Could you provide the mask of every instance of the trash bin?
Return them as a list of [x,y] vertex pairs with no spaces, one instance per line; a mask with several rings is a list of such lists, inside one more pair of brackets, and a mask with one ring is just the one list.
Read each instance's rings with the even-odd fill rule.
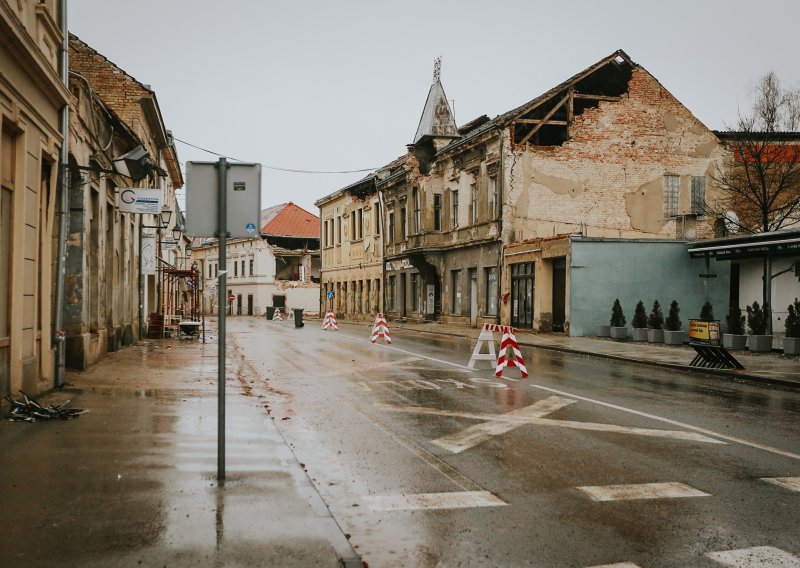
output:
[[303,309],[301,308],[294,308],[293,310],[294,314],[295,326],[297,328],[303,327],[304,323],[303,322]]
[[266,319],[271,320],[272,320],[274,316],[275,308],[274,306],[267,306],[266,311]]

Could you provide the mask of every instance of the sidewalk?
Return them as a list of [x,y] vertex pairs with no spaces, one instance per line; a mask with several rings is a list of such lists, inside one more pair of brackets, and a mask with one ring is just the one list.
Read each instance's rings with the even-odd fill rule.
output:
[[223,486],[217,483],[217,343],[151,341],[113,353],[87,373],[67,373],[68,387],[40,398],[43,403],[60,404],[71,398],[71,406],[90,410],[75,420],[19,424],[0,421],[0,486],[4,487],[3,514],[0,518],[0,545],[4,567],[55,566],[63,567],[164,566],[205,566],[360,567],[362,563],[267,413],[265,398],[255,395],[250,386],[255,379],[241,370],[235,350],[229,348],[227,376],[227,478]]
[[[687,345],[679,346],[615,340],[592,337],[570,337],[556,333],[537,333],[515,330],[520,345],[614,359],[648,365],[653,365],[678,369],[685,371],[712,374],[731,378],[794,386],[800,386],[800,357],[785,356],[776,352],[757,354],[739,350],[731,352],[743,366],[743,370],[731,369],[727,370],[701,369],[688,366],[696,353]],[[473,341],[477,340],[481,329],[449,324],[429,323],[405,323],[389,321],[390,329],[448,335],[468,338]],[[340,323],[366,323],[341,320]]]

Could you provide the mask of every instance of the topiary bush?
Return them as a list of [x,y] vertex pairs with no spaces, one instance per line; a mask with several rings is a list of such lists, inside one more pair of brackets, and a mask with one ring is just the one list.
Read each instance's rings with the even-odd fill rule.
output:
[[752,306],[746,306],[747,316],[747,323],[750,335],[765,335],[768,326],[769,310],[768,304],[764,304],[763,308],[760,307],[757,301],[754,301]]
[[788,305],[788,313],[785,322],[786,337],[796,338],[800,338],[800,302],[796,297],[793,304]]
[[656,329],[658,330],[663,329],[664,323],[664,319],[660,304],[657,299],[655,300],[652,307],[651,312],[647,319],[647,327],[651,329]]
[[648,325],[648,320],[645,308],[643,302],[639,301],[636,306],[633,319],[632,324],[634,328],[646,328]]
[[679,315],[680,309],[677,301],[673,300],[671,303],[669,313],[665,323],[666,329],[669,331],[680,331],[682,324],[681,320],[679,319]]
[[728,333],[735,335],[744,335],[745,317],[738,306],[732,306],[726,318]]
[[611,327],[624,327],[626,324],[626,319],[623,313],[621,305],[618,299],[616,299],[612,307],[612,313],[610,323]]
[[702,307],[701,310],[699,319],[703,321],[714,321],[713,309],[712,304],[707,300]]

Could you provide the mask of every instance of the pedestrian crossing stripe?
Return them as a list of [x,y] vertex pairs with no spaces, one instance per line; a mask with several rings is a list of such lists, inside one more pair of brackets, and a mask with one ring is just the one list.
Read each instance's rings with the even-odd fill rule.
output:
[[711,495],[684,484],[676,482],[669,482],[665,483],[656,483],[577,487],[594,501],[608,501],[654,499],[701,497],[707,497]]
[[770,483],[788,490],[796,492],[800,492],[800,477],[780,477],[776,478],[761,478],[761,480]]
[[765,546],[734,550],[706,553],[706,557],[720,564],[733,568],[800,568],[800,558],[775,547]]
[[363,499],[371,509],[377,511],[411,510],[450,509],[504,506],[508,504],[488,491],[463,491],[456,492],[392,495],[367,496]]

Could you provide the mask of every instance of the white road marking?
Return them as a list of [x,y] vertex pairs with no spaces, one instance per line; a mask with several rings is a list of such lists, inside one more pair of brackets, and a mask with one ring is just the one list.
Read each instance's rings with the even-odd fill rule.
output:
[[800,454],[746,440],[740,438],[719,433],[706,429],[659,416],[650,414],[610,403],[573,394],[563,391],[539,385],[529,384],[531,388],[542,390],[584,401],[658,421],[690,430],[731,442],[733,442],[797,460],[800,460]]
[[[640,411],[606,402],[539,385],[528,383],[529,387],[546,391],[628,413],[680,427],[720,439],[790,458],[800,461],[800,454],[732,436],[727,435],[703,428]],[[433,361],[460,369],[471,371],[467,366],[404,350],[392,346],[380,345],[380,347]],[[342,336],[355,341],[363,339],[343,334]]]
[[446,416],[478,420],[483,422],[455,433],[432,441],[436,445],[453,453],[460,453],[488,440],[492,437],[504,434],[522,425],[552,426],[576,429],[675,439],[690,441],[721,444],[726,443],[692,432],[688,432],[650,429],[603,424],[548,419],[543,417],[576,402],[570,399],[556,396],[551,396],[530,406],[500,415],[470,412],[440,410],[430,408],[404,405],[374,404],[376,408],[387,411],[439,416]]
[[631,484],[624,485],[592,486],[577,487],[593,500],[598,501],[634,500],[645,499],[683,498],[690,497],[705,497],[710,495],[684,484],[676,482],[669,482],[665,483]]
[[570,421],[540,419],[532,421],[530,424],[555,426],[576,429],[617,433],[656,437],[719,444],[727,444],[725,442],[704,436],[698,433],[668,430],[652,429],[629,427],[607,424],[590,423]]
[[508,504],[488,491],[465,491],[463,492],[454,492],[396,495],[372,496],[364,496],[364,500],[372,510],[379,511],[408,510],[437,509],[450,509],[503,506]]
[[765,546],[720,552],[707,553],[705,556],[716,562],[732,568],[800,568],[800,558],[774,547]]
[[[511,423],[495,420],[491,420],[470,427],[450,435],[431,441],[436,445],[453,453],[458,453],[475,446],[496,436],[509,432],[522,424]],[[529,420],[542,417],[564,407],[574,403],[575,401],[559,397],[550,397],[527,407],[506,413],[504,416]]]
[[761,478],[761,480],[781,487],[795,492],[800,492],[800,477],[780,477],[778,478]]
[[594,566],[589,568],[640,568],[638,565],[630,562],[623,562],[619,563],[609,564]]

